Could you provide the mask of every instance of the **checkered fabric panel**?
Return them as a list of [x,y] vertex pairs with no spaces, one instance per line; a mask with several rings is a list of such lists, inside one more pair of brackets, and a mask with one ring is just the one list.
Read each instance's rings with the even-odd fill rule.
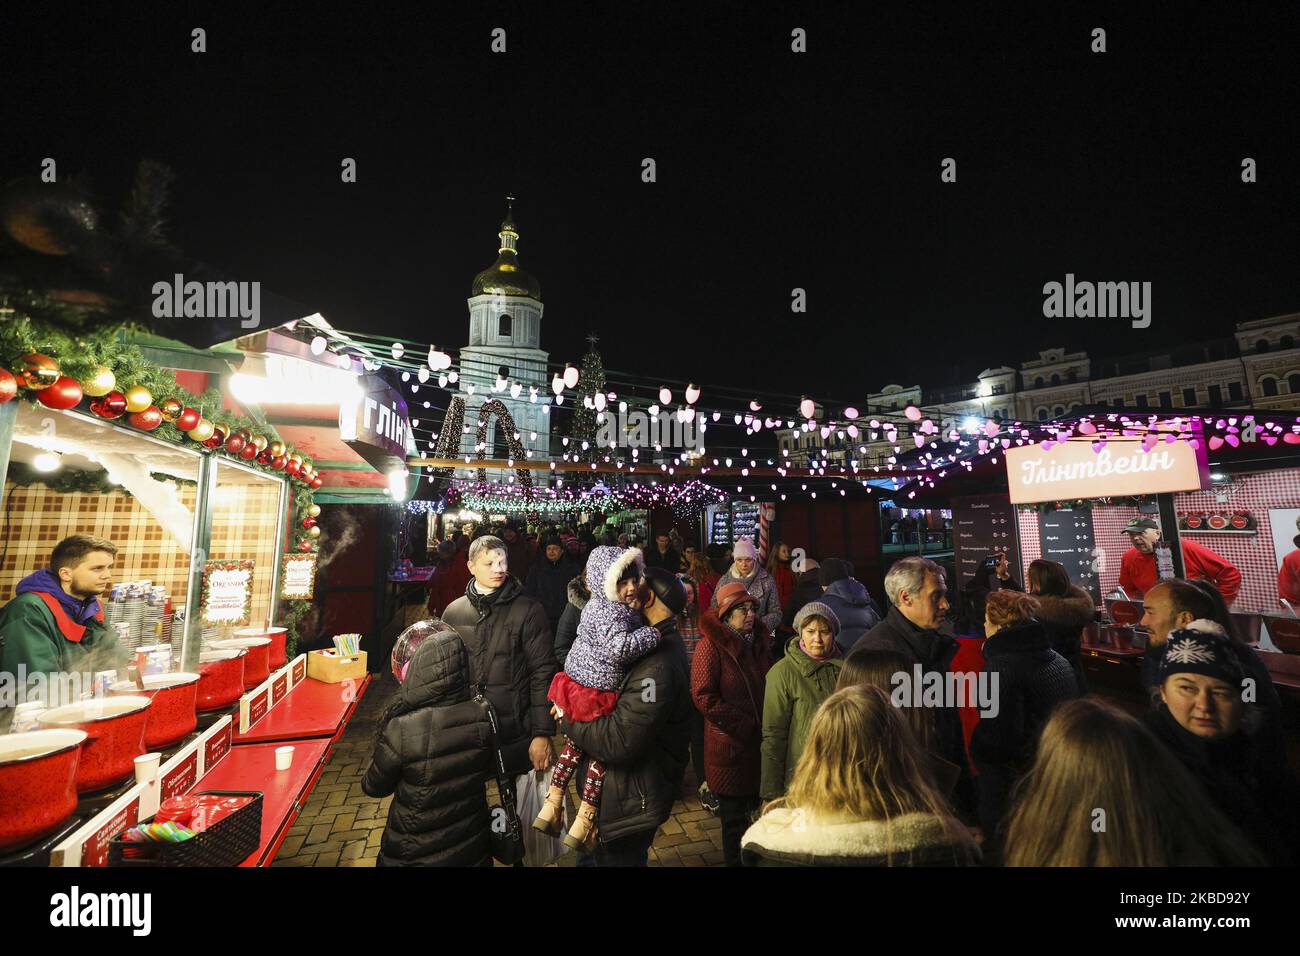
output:
[[[21,486],[6,484],[8,516],[0,542],[0,603],[12,599],[18,583],[27,575],[47,565],[55,544],[74,533],[89,533],[109,539],[120,547],[113,579],[131,581],[146,579],[166,588],[177,603],[183,602],[189,557],[135,499],[122,494],[59,494],[40,484]],[[193,509],[194,488],[181,488],[181,501]]]
[[280,492],[279,483],[259,482],[252,484],[222,487],[212,509],[213,513],[211,559],[251,559],[255,562],[250,624],[261,626],[271,611],[271,585],[273,569],[280,556],[275,537],[275,518]]

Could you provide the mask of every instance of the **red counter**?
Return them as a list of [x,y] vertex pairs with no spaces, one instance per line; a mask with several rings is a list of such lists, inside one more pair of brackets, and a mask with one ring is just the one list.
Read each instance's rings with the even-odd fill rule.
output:
[[328,741],[337,740],[355,711],[357,704],[372,679],[368,673],[359,683],[330,684],[307,678],[291,689],[285,699],[273,707],[245,733],[235,732],[234,743],[240,745],[280,742],[292,743],[300,740],[322,738]]

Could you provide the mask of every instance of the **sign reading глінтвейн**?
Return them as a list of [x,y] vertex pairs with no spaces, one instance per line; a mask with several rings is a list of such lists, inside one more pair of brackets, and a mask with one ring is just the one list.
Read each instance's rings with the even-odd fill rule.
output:
[[1094,451],[1092,438],[1067,440],[1045,448],[1040,444],[1006,449],[1009,497],[1013,504],[1198,490],[1208,485],[1208,466],[1204,441],[1198,441],[1195,449],[1188,440],[1160,441],[1147,452],[1140,438],[1110,438],[1102,449]]

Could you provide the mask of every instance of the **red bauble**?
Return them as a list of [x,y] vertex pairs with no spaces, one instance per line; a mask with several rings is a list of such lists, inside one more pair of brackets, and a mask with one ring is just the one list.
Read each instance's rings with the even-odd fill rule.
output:
[[16,378],[6,369],[0,368],[0,404],[3,404],[13,399],[17,393],[18,383]]
[[183,432],[188,432],[194,429],[199,423],[202,417],[200,412],[192,408],[186,407],[180,413],[175,422],[177,429]]
[[215,449],[223,446],[228,436],[227,427],[214,424],[214,431],[212,436],[207,440],[203,442],[204,447],[211,449]]
[[57,410],[68,410],[79,404],[83,397],[83,391],[80,384],[74,379],[65,376],[58,379],[51,385],[36,392],[36,397],[39,402],[49,408]]
[[320,489],[323,485],[323,478],[318,475],[311,480],[309,484],[312,489]]
[[151,431],[159,427],[165,421],[161,410],[155,406],[151,406],[141,412],[133,413],[128,417],[128,421],[131,426],[141,430]]
[[305,529],[309,529],[316,526],[317,523],[315,519],[311,517],[307,517],[302,520],[302,525]]
[[257,452],[256,447],[250,443],[245,445],[240,454],[240,458],[247,461],[251,461],[257,457]]
[[312,544],[309,540],[305,540],[300,543],[299,548],[301,552],[306,553],[310,552],[312,548]]
[[287,459],[282,456],[276,456],[272,458],[271,466],[274,470],[281,471],[286,467]]
[[237,433],[229,436],[225,444],[225,450],[234,455],[238,455],[246,446],[246,440]]
[[118,391],[111,391],[106,395],[92,402],[90,406],[91,411],[98,416],[105,419],[118,419],[127,412],[127,401],[125,395]]
[[269,450],[265,450],[256,456],[257,464],[268,467],[272,465],[275,457],[270,454]]
[[297,475],[301,466],[291,460],[286,463],[284,470],[291,478]]

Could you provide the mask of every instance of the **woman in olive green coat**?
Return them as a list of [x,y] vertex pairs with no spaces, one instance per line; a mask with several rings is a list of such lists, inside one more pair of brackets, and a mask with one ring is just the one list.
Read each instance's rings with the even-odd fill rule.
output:
[[796,635],[789,640],[785,655],[768,671],[764,696],[760,796],[764,799],[773,799],[784,794],[804,746],[813,717],[821,703],[834,692],[843,661],[835,642],[840,624],[834,612],[822,602],[810,602],[801,609],[794,619]]

